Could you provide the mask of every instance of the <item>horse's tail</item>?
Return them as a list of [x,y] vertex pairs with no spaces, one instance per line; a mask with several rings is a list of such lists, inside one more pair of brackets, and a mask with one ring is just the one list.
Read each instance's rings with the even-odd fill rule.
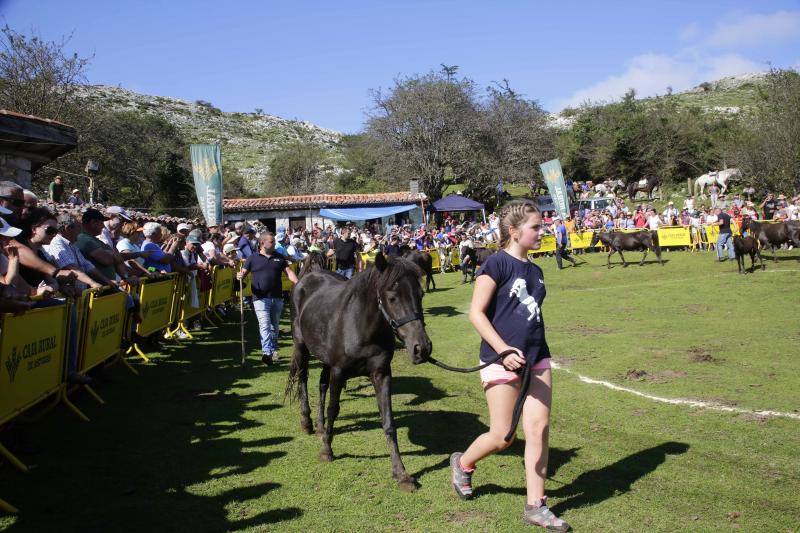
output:
[[658,232],[657,230],[655,231],[651,231],[651,238],[654,251],[660,253],[660,246],[659,241]]
[[299,398],[299,389],[298,385],[300,372],[302,371],[303,356],[301,350],[296,348],[293,353],[284,394],[284,402],[288,399],[290,403],[292,403]]

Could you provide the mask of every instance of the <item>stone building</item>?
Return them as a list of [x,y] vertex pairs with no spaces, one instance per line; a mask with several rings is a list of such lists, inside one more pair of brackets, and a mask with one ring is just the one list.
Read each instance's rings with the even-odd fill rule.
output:
[[322,227],[348,221],[370,223],[379,223],[380,225],[409,223],[416,224],[422,223],[425,215],[424,210],[427,200],[425,193],[411,192],[392,192],[369,194],[328,194],[242,199],[225,199],[223,204],[224,218],[229,221],[245,220],[262,222],[273,232],[289,229],[302,228],[311,229],[315,223]]
[[27,189],[31,188],[32,173],[77,146],[77,132],[73,127],[56,121],[18,113],[0,108],[0,179],[14,182]]

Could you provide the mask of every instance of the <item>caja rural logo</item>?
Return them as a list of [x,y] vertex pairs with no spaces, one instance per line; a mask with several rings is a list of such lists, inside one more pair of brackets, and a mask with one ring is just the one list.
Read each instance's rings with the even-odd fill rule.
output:
[[13,346],[11,355],[5,362],[6,369],[9,375],[9,379],[13,384],[15,377],[16,373],[22,360],[22,356],[17,352],[17,348]]

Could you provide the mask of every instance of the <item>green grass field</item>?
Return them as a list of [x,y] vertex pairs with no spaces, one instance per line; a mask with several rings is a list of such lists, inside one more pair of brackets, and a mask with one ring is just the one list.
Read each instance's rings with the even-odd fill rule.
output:
[[[422,485],[416,493],[402,493],[395,486],[371,388],[365,379],[352,380],[344,394],[334,442],[335,462],[318,462],[319,440],[300,433],[298,407],[282,403],[287,364],[266,368],[257,361],[255,317],[248,315],[247,338],[253,353],[248,370],[239,368],[238,312],[226,325],[200,333],[198,342],[165,350],[136,377],[119,366],[106,370],[97,389],[108,403],[102,407],[84,394],[74,399],[93,421],[83,424],[62,407],[33,424],[19,424],[0,434],[0,440],[34,468],[26,475],[0,463],[0,496],[21,509],[19,516],[0,516],[0,529],[11,531],[224,531],[228,530],[383,531],[520,531],[524,484],[520,442],[481,463],[475,475],[476,500],[459,502],[449,485],[448,456],[486,429],[487,413],[477,375],[450,374],[430,365],[412,366],[403,351],[396,354],[394,407],[406,466]],[[797,380],[800,337],[800,254],[795,249],[753,275],[738,276],[734,263],[717,263],[713,254],[664,253],[668,264],[606,268],[604,254],[583,255],[590,264],[557,272],[553,258],[541,258],[549,291],[543,310],[551,349],[562,369],[555,370],[549,491],[552,507],[580,531],[795,531],[800,529],[800,419],[752,414],[760,409],[800,414]],[[461,285],[458,274],[436,275],[439,290],[425,296],[427,322],[436,357],[453,364],[474,365],[478,338],[466,317],[472,287]],[[662,403],[580,380],[579,374],[659,397],[697,399],[746,411],[727,412]],[[292,348],[287,336],[281,352],[288,356]],[[320,368],[313,366],[310,383],[315,384]],[[312,385],[312,409],[318,395]]]

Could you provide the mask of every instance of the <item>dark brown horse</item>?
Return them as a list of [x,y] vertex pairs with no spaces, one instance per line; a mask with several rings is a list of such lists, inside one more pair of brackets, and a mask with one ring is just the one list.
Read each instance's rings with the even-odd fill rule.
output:
[[322,270],[328,269],[328,260],[323,253],[316,251],[311,251],[303,260],[298,277],[302,277],[307,273],[315,269]]
[[645,192],[649,200],[653,200],[653,191],[656,189],[661,189],[662,181],[661,177],[652,176],[646,177],[646,184],[642,185],[639,181],[633,181],[627,184],[627,192],[630,200],[634,200],[638,192]]
[[742,220],[741,232],[749,231],[754,238],[758,240],[762,247],[769,247],[772,249],[774,262],[777,262],[777,256],[776,252],[777,248],[784,244],[792,243],[796,245],[800,245],[800,240],[795,237],[796,232],[793,226],[786,222],[773,222],[771,223],[759,222],[746,217]]
[[433,263],[433,259],[429,252],[413,250],[406,246],[402,246],[400,255],[418,266],[421,270],[426,279],[426,292],[430,292],[432,284],[434,291],[436,288],[432,267]]
[[[319,386],[320,396],[316,424],[317,433],[322,439],[321,461],[333,460],[332,443],[334,423],[339,412],[340,395],[349,377],[369,376],[375,389],[382,424],[389,447],[393,475],[402,490],[415,491],[416,481],[405,470],[398,447],[391,402],[392,375],[391,364],[395,348],[395,334],[403,341],[410,360],[415,364],[425,362],[431,354],[432,344],[426,332],[422,314],[422,290],[419,280],[421,272],[418,266],[403,258],[386,259],[378,252],[374,265],[349,280],[326,270],[315,269],[305,274],[293,289],[292,300],[296,313],[293,324],[294,350],[286,391],[290,395],[295,392],[300,401],[302,431],[312,432],[307,386],[309,360],[312,355],[322,362]],[[325,397],[329,389],[330,400],[325,421]]]
[[643,251],[644,254],[639,265],[643,265],[649,249],[653,250],[662,266],[663,262],[661,256],[661,251],[659,246],[657,232],[653,231],[644,230],[633,232],[607,231],[601,230],[593,234],[590,247],[594,247],[599,241],[609,249],[607,261],[608,268],[611,268],[610,257],[615,253],[619,254],[623,262],[623,268],[628,266],[622,253],[624,251]]

